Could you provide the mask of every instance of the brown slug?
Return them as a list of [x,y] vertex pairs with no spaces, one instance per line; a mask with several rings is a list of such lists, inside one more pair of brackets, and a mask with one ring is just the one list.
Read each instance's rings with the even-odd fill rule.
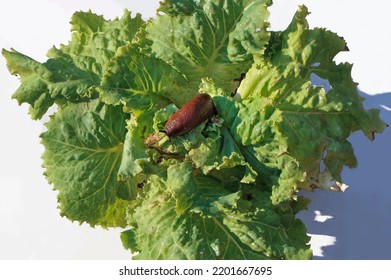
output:
[[168,137],[177,136],[181,135],[190,131],[211,117],[216,113],[212,98],[208,94],[204,93],[198,94],[175,113],[171,115],[165,125],[165,129],[164,131]]

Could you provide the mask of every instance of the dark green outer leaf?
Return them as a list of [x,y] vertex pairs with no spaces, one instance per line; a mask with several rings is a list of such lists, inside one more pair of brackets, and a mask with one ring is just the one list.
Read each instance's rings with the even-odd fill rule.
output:
[[21,84],[12,97],[16,99],[19,104],[26,103],[30,104],[30,114],[33,119],[40,119],[54,103],[62,105],[69,101],[74,102],[80,102],[92,96],[92,87],[99,84],[99,78],[94,74],[78,68],[73,64],[61,59],[50,59],[46,62],[41,64],[31,58],[13,50],[9,52],[3,49],[2,54],[6,57],[8,67],[13,75],[20,75]]
[[300,222],[295,220],[293,211],[281,213],[277,212],[271,202],[268,193],[254,193],[252,202],[246,201],[241,198],[241,192],[232,193],[224,188],[223,184],[217,180],[210,177],[194,175],[192,167],[184,162],[170,165],[165,182],[162,177],[152,176],[149,182],[145,187],[145,196],[140,197],[139,207],[129,207],[128,222],[132,229],[121,234],[126,246],[133,252],[137,252],[136,259],[276,259],[285,258],[292,259],[311,258],[311,252],[307,244],[309,240],[305,233],[305,226]]
[[46,62],[40,63],[27,56],[14,51],[3,50],[2,53],[6,58],[11,73],[20,75],[22,83],[13,96],[20,103],[30,103],[30,114],[33,119],[40,119],[54,103],[63,106],[70,102],[74,103],[86,101],[97,97],[96,87],[100,84],[103,75],[110,60],[119,47],[129,43],[134,37],[139,28],[144,24],[139,14],[131,19],[130,12],[126,11],[121,19],[115,19],[107,22],[102,16],[98,16],[90,12],[78,12],[74,14],[71,21],[72,27],[72,39],[67,45],[63,45],[58,49],[54,47],[46,54],[49,58]]
[[[197,93],[198,86],[202,78],[211,77],[221,87],[228,91],[233,91],[237,84],[234,79],[240,77],[241,73],[246,72],[252,61],[252,56],[247,53],[248,49],[255,46],[262,49],[267,42],[268,35],[263,28],[268,17],[264,1],[255,1],[260,4],[247,9],[240,0],[207,0],[205,1],[189,1],[184,3],[185,7],[175,2],[165,1],[163,11],[170,10],[168,15],[158,16],[156,20],[149,22],[146,28],[145,43],[150,45],[150,52],[170,65],[186,77],[188,83],[183,85],[184,94],[188,96],[188,100]],[[256,21],[262,22],[259,27],[263,30],[259,34],[249,26],[246,18],[252,17],[248,14],[259,10]],[[229,53],[230,49],[235,56],[239,56],[245,53],[238,62],[231,61]],[[243,42],[245,47],[241,46],[238,40],[245,38]],[[238,25],[241,27],[235,32]],[[240,21],[244,17],[244,22]],[[169,10],[167,5],[171,7]]]
[[59,110],[46,125],[48,130],[41,135],[45,151],[43,155],[45,174],[49,182],[53,184],[55,190],[59,190],[58,197],[61,214],[72,220],[89,223],[90,225],[115,226],[125,226],[125,210],[128,203],[118,197],[129,199],[124,193],[131,194],[133,186],[127,181],[121,182],[117,181],[117,174],[121,161],[126,130],[125,121],[127,115],[123,113],[120,107],[114,107],[102,104],[98,101],[92,101],[88,103],[73,104]]

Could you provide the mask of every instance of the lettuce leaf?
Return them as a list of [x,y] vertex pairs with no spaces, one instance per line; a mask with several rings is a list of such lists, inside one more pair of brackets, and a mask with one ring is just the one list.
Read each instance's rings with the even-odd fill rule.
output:
[[162,60],[142,54],[135,44],[129,44],[119,48],[108,67],[101,84],[99,88],[101,98],[105,103],[114,105],[123,104],[129,110],[142,112],[154,106],[160,107],[168,104],[172,102],[177,103],[186,103],[184,96],[180,94],[180,88],[177,84],[185,82],[183,76]]
[[135,259],[294,259],[311,257],[304,226],[300,221],[295,219],[293,213],[284,213],[284,218],[274,210],[267,193],[258,192],[254,193],[253,203],[242,198],[244,190],[232,193],[225,189],[223,184],[210,177],[193,175],[191,165],[184,163],[174,163],[167,168],[166,180],[154,176],[145,188],[149,189],[147,196],[141,198],[140,207],[130,210],[127,222],[134,228],[123,233],[122,238],[133,252],[139,252]]
[[[187,100],[196,93],[202,78],[211,77],[221,87],[228,91],[233,91],[237,85],[234,80],[249,68],[252,62],[252,56],[248,54],[246,49],[256,48],[265,49],[270,34],[266,30],[268,15],[266,8],[270,1],[260,0],[248,2],[229,0],[210,0],[206,1],[164,1],[160,10],[166,15],[157,15],[156,19],[148,23],[145,30],[144,44],[148,46],[150,52],[170,65],[184,76],[187,81],[182,87],[182,95],[187,96]],[[236,56],[242,59],[230,59]],[[254,20],[249,24],[250,17]],[[179,102],[179,106],[184,104]]]
[[[352,147],[347,138],[356,130],[361,130],[373,141],[373,133],[382,132],[386,126],[379,116],[379,110],[365,110],[362,104],[363,98],[359,96],[356,90],[357,84],[351,80],[351,65],[346,63],[338,65],[332,60],[338,52],[347,50],[345,41],[334,33],[317,28],[311,31],[305,18],[308,14],[307,7],[301,6],[286,30],[274,37],[273,48],[266,58],[255,62],[238,89],[237,98],[243,100],[236,117],[240,122],[227,120],[232,132],[238,141],[250,148],[259,162],[268,162],[268,166],[281,171],[279,180],[273,186],[273,200],[277,203],[289,199],[300,188],[310,189],[315,187],[338,190],[343,188],[340,175],[343,166],[354,167],[356,162]],[[315,75],[328,81],[331,87],[328,91],[322,86],[313,84],[311,80]],[[321,171],[321,163],[326,167]],[[250,113],[254,117],[246,118]]]
[[[341,191],[346,187],[340,178],[343,167],[356,167],[357,161],[348,136],[360,130],[371,140],[388,126],[379,118],[379,110],[365,110],[351,75],[351,64],[336,64],[333,57],[347,49],[345,41],[334,33],[323,28],[310,29],[306,20],[308,9],[301,5],[289,25],[284,31],[268,31],[268,23],[270,0],[166,0],[161,2],[156,18],[143,22],[140,15],[133,17],[127,10],[121,19],[107,20],[90,12],[77,12],[72,18],[72,39],[68,44],[49,50],[47,62],[41,63],[16,51],[2,51],[11,73],[21,76],[21,84],[13,96],[20,103],[30,103],[31,118],[40,119],[54,103],[59,107],[46,124],[47,130],[41,136],[45,151],[43,155],[45,175],[58,193],[60,214],[73,221],[86,222],[93,226],[124,228],[121,238],[125,248],[133,252],[135,259],[310,259],[312,255],[304,224],[295,217],[297,213],[306,209],[309,201],[298,195],[298,191],[318,189]],[[185,134],[169,138],[163,131],[168,118],[199,92],[209,93],[218,114]]]
[[133,39],[137,31],[144,23],[139,13],[132,19],[130,12],[125,10],[124,15],[121,19],[117,18],[111,21],[107,21],[101,16],[96,15],[91,12],[76,12],[71,18],[72,32],[72,38],[68,45],[61,45],[59,49],[54,46],[46,55],[50,58],[43,64],[14,50],[10,51],[3,50],[1,54],[5,56],[10,73],[21,76],[21,85],[13,96],[20,103],[30,103],[30,114],[33,119],[40,119],[54,103],[63,106],[69,103],[83,102],[97,97],[96,87],[100,85],[102,78],[111,59],[119,48]]
[[47,129],[41,136],[45,151],[43,155],[45,174],[49,182],[53,184],[55,190],[58,190],[58,197],[61,214],[71,220],[76,220],[80,222],[87,222],[92,225],[111,226],[125,226],[125,213],[129,198],[137,192],[137,185],[129,181],[118,181],[117,176],[123,153],[126,128],[126,116],[119,107],[114,107],[95,100],[94,101],[70,105],[59,110],[46,125]]

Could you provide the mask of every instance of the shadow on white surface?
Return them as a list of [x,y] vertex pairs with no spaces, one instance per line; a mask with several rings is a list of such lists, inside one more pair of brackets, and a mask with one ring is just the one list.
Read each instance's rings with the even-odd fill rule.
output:
[[[318,190],[313,193],[301,193],[312,200],[308,211],[300,213],[299,218],[307,225],[308,231],[313,236],[311,242],[314,252],[314,259],[342,259],[347,260],[372,259],[376,260],[385,259],[391,259],[391,170],[390,166],[391,154],[390,144],[391,140],[391,128],[387,128],[382,134],[376,134],[374,142],[369,141],[361,132],[353,134],[350,138],[358,161],[358,167],[354,169],[345,169],[342,174],[343,181],[350,186],[344,193],[334,193]],[[369,95],[359,92],[366,99],[364,103],[366,108],[377,108],[381,110],[381,118],[391,126],[391,93],[386,93],[374,95]]]

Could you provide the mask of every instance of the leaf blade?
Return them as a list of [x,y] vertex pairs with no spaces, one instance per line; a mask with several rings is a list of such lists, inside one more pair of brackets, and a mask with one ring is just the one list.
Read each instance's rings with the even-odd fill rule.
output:
[[81,223],[86,222],[93,226],[97,224],[104,227],[111,226],[125,226],[125,214],[127,202],[121,198],[119,194],[122,189],[128,189],[133,187],[127,181],[121,182],[117,180],[117,173],[120,165],[123,149],[123,143],[125,136],[125,116],[120,109],[104,105],[97,100],[92,102],[70,105],[61,109],[54,115],[46,125],[48,130],[41,135],[45,151],[42,157],[44,161],[45,173],[48,180],[58,192],[59,207],[62,215],[67,216],[71,220],[76,220]]

